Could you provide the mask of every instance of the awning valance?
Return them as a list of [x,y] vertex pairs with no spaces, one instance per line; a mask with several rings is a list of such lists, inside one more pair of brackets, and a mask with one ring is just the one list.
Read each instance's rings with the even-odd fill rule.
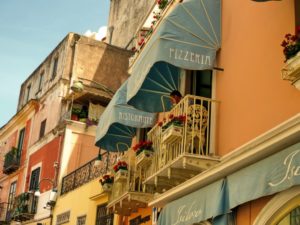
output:
[[221,15],[220,0],[187,0],[177,4],[170,14],[164,17],[141,52],[131,69],[131,75],[128,84],[127,102],[137,108],[152,112],[156,112],[163,111],[161,96],[169,96],[170,92],[178,88],[180,68],[192,70],[201,70],[212,69],[215,60],[216,52],[220,47],[220,25]]
[[229,196],[229,204],[230,208],[233,208],[244,203],[258,198],[276,193],[287,189],[295,185],[300,185],[300,143],[298,143],[285,149],[280,152],[247,167],[227,177]]
[[131,145],[132,138],[134,137],[136,128],[145,128],[150,127],[154,125],[156,121],[156,114],[144,112],[145,111],[138,110],[126,104],[127,80],[118,90],[103,113],[100,117],[97,129],[96,136],[96,146],[97,146],[108,151],[122,151],[127,150],[127,147]]
[[158,225],[172,224],[181,225],[190,225],[194,223],[198,223],[205,220],[225,214],[228,212],[226,182],[224,179],[222,179],[181,198],[167,204],[163,209],[159,217],[158,221]]

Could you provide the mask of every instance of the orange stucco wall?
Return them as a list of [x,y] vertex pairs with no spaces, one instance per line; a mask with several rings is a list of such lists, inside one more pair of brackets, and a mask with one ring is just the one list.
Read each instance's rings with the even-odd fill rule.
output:
[[222,47],[218,55],[217,66],[225,69],[223,72],[218,71],[216,75],[216,99],[221,101],[219,109],[217,136],[217,153],[223,155],[290,118],[295,114],[300,112],[300,92],[286,81],[281,80],[281,69],[284,64],[283,48],[280,46],[285,34],[294,32],[294,0],[279,1],[277,2],[272,1],[265,3],[259,3],[251,1],[230,0],[232,1],[222,1]]
[[150,207],[146,208],[139,208],[137,212],[136,213],[132,213],[127,219],[127,221],[126,225],[130,225],[130,221],[135,218],[141,216],[141,218],[146,218],[144,217],[150,216],[150,220],[144,223],[142,223],[140,224],[147,225],[151,225],[152,223],[152,208]]
[[73,133],[72,136],[72,140],[70,140],[71,144],[70,146],[71,148],[71,152],[67,162],[63,162],[68,164],[66,174],[68,174],[72,172],[93,159],[98,155],[99,149],[100,148],[96,147],[94,143],[95,137],[93,136],[82,134],[77,133]]
[[237,211],[236,224],[239,225],[249,225],[253,224],[254,221],[259,213],[264,207],[272,198],[274,196],[266,196],[248,203],[246,203],[240,206],[238,206]]
[[[54,162],[59,161],[59,157],[61,145],[63,138],[62,136],[58,136],[50,142],[42,147],[42,148],[32,154],[29,158],[28,171],[26,177],[26,181],[25,190],[28,190],[30,182],[30,178],[32,167],[33,167],[38,164],[41,163],[41,169],[40,180],[44,178],[49,178],[53,180],[53,179],[55,175]],[[42,192],[52,189],[52,184],[48,182],[42,182],[40,186],[41,193]]]

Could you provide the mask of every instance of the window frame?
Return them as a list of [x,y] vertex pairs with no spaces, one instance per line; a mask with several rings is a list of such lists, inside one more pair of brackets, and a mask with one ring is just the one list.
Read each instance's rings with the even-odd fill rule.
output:
[[41,91],[42,90],[42,86],[44,79],[44,74],[45,74],[43,70],[40,74],[39,84],[37,93]]
[[31,88],[31,84],[28,84],[26,90],[26,95],[25,102],[26,104],[29,100]]
[[39,135],[39,139],[43,138],[45,136],[46,126],[47,119],[43,119],[45,120],[41,121]]
[[51,81],[52,80],[54,80],[57,74],[58,66],[58,61],[59,57],[57,56],[55,56],[53,60],[52,69]]
[[24,143],[26,129],[24,128],[26,127],[22,128],[19,132],[18,142],[17,149],[18,149],[17,152],[17,158],[20,160],[22,154]]
[[39,186],[40,177],[41,171],[41,167],[38,167],[36,168],[31,171],[30,180],[29,187],[29,191],[34,191],[38,190]]

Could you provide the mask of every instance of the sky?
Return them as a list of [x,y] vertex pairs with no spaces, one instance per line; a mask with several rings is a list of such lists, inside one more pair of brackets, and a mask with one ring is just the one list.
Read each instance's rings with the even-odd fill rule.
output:
[[74,32],[80,34],[89,34],[93,32],[104,31],[103,27],[107,25],[108,19],[110,0],[0,0],[0,80],[2,88],[0,88],[0,127],[7,123],[16,113],[19,92],[21,85],[26,79],[42,62],[69,32]]

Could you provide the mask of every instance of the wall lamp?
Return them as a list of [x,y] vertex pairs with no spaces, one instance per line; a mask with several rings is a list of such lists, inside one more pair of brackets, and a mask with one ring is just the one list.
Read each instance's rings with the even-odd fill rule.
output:
[[98,156],[97,157],[94,163],[94,166],[98,166],[101,165],[102,161],[101,149],[99,148]]
[[53,188],[50,193],[49,200],[46,204],[51,207],[53,207],[55,205],[57,196],[57,189],[53,186],[55,186],[55,182],[51,179],[47,178],[43,178],[45,179],[40,180],[38,185],[38,189],[37,189],[34,194],[37,198],[38,197],[41,195],[40,190],[40,186],[41,182],[46,181],[50,182],[52,184]]

